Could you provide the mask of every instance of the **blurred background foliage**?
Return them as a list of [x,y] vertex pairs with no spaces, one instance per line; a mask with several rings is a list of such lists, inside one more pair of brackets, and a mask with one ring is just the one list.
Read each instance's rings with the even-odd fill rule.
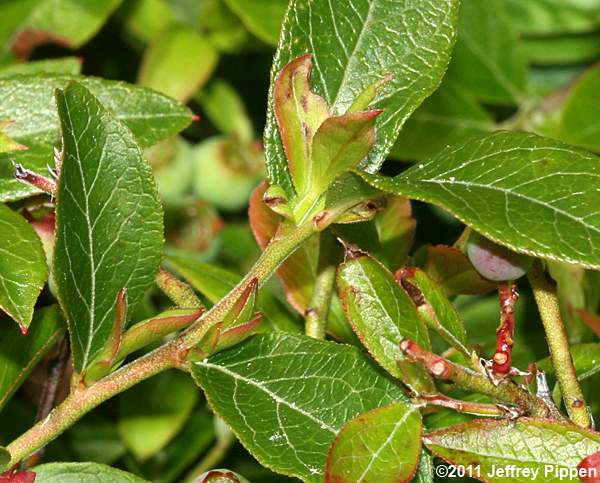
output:
[[[133,82],[161,91],[188,104],[200,119],[179,136],[144,151],[153,168],[165,209],[167,256],[171,268],[187,267],[187,277],[209,305],[224,295],[260,254],[248,223],[247,210],[249,196],[265,174],[261,137],[265,119],[270,67],[288,0],[1,0],[0,5],[0,76],[42,71],[76,73]],[[393,174],[449,145],[501,128],[529,130],[600,152],[600,0],[462,0],[459,34],[452,60],[441,86],[407,121],[383,171]],[[219,420],[215,419],[191,379],[172,370],[148,380],[96,409],[48,447],[43,460],[95,461],[121,467],[157,482],[188,481],[208,467],[226,466],[255,482],[288,481],[259,466]],[[599,273],[555,263],[550,267],[558,283],[573,344],[597,340],[589,325],[600,299]],[[403,226],[402,249],[424,264],[437,262],[426,245],[452,245],[464,227],[440,209],[413,202],[412,215],[419,222]],[[454,300],[465,320],[470,341],[489,353],[493,351],[498,314],[496,295],[459,296]],[[543,334],[530,293],[525,287],[519,305],[514,361],[519,368],[547,356]],[[43,380],[43,363],[2,412],[1,445],[31,426]],[[302,331],[302,317],[287,303],[281,283],[274,278],[262,292],[259,302],[272,330]],[[356,230],[350,225],[339,228],[339,233],[369,250],[377,228],[377,220]],[[158,291],[150,293],[132,319],[141,320],[170,305]],[[428,427],[445,426],[465,417],[442,411],[429,419]],[[1,323],[0,337],[7,341],[14,329],[12,323]],[[600,382],[592,370],[584,384],[587,392]],[[596,417],[600,416],[599,398],[591,398]],[[401,216],[410,219],[410,208],[404,206]],[[333,304],[336,318],[344,316]]]

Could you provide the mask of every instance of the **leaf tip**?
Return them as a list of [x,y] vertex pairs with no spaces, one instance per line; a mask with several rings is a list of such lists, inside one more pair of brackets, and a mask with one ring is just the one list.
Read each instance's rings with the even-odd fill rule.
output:
[[359,248],[358,246],[354,245],[339,237],[337,237],[338,240],[342,245],[344,249],[344,263],[354,259],[367,255],[367,253]]

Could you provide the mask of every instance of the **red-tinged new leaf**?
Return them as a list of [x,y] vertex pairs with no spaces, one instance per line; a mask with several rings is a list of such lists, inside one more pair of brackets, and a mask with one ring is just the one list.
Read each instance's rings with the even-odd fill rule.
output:
[[384,111],[380,110],[371,110],[373,111],[347,113],[341,116],[331,117],[325,120],[317,130],[312,143],[312,169],[310,186],[319,192],[323,192],[335,178],[347,171],[358,166],[361,161],[365,158],[375,143],[375,119]]
[[255,317],[248,321],[235,326],[226,330],[220,331],[216,345],[216,350],[219,351],[233,346],[241,342],[246,339],[251,335],[257,332],[257,330],[263,322],[263,315],[259,313]]
[[419,462],[421,447],[421,417],[417,408],[407,403],[399,402],[364,413],[343,426],[331,447],[327,461],[325,483],[345,483],[358,482],[399,483],[411,480]]
[[234,326],[247,323],[250,319],[254,311],[258,286],[258,279],[253,277],[244,289],[242,293],[236,301],[231,309],[222,320],[224,328],[228,328]]
[[275,82],[274,91],[274,111],[295,189],[299,193],[305,193],[310,177],[311,156],[310,152],[313,137],[321,124],[330,116],[329,107],[323,98],[311,91],[310,80],[310,75],[312,64],[312,57],[309,53],[295,59],[286,65]]
[[310,177],[311,156],[310,155],[312,140],[320,125],[330,116],[329,107],[322,97],[312,92],[310,88],[310,73],[312,66],[312,57],[309,53],[293,60],[283,68],[276,81],[273,96],[275,115],[293,182],[297,192],[302,194],[306,191]]
[[[310,303],[317,269],[319,248],[319,236],[314,236],[300,247],[284,262],[276,272],[283,285],[288,302],[302,315]],[[249,219],[251,228],[258,245],[264,250],[270,240],[275,234],[279,225],[279,217],[266,206],[263,201],[263,195],[267,188],[266,182],[262,182],[254,191],[249,201]]]

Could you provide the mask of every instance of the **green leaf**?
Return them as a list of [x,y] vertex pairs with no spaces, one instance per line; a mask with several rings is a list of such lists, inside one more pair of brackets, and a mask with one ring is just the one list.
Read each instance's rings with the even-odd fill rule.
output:
[[27,150],[14,151],[0,154],[0,202],[5,202],[16,201],[42,192],[41,190],[21,181],[17,180],[14,175],[15,170],[14,165],[18,163],[23,165],[30,170],[43,176],[48,177],[48,165],[53,165],[53,146],[49,143],[39,143],[26,141],[25,143]]
[[387,200],[387,204],[384,210],[376,215],[374,222],[382,252],[389,263],[389,268],[394,270],[401,266],[405,261],[412,247],[414,239],[416,227],[416,221],[412,216],[412,209],[410,200],[397,196],[389,196]]
[[188,108],[171,99],[156,92],[124,83],[87,77],[43,74],[44,75],[16,76],[0,80],[0,120],[11,120],[16,121],[6,128],[6,134],[27,147],[27,151],[18,151],[0,155],[0,201],[13,201],[38,193],[38,190],[15,179],[13,163],[18,163],[43,176],[48,176],[47,165],[53,166],[53,144],[60,142],[60,125],[54,97],[55,88],[64,88],[70,80],[77,80],[87,87],[113,113],[131,129],[138,142],[143,146],[149,146],[172,136],[191,123],[192,115]]
[[411,481],[413,483],[434,483],[434,469],[433,459],[430,453],[424,448],[423,448],[421,452],[421,456],[419,462],[416,473]]
[[47,42],[55,43],[72,48],[78,48],[94,36],[114,10],[118,7],[122,0],[38,0],[28,13],[27,18],[22,22],[11,43],[12,49],[19,52],[25,58],[39,44]]
[[577,64],[583,64],[595,60],[600,53],[600,33],[596,31],[588,34],[569,35],[553,37],[537,37],[527,38],[524,44],[526,55],[530,63],[538,65]]
[[[186,101],[207,81],[215,68],[218,56],[215,50],[201,35],[191,28],[181,27],[173,27],[157,36],[152,42],[144,54],[138,77],[139,83],[182,101]],[[194,61],[190,62],[191,57]]]
[[168,3],[162,0],[135,0],[131,1],[126,1],[117,12],[118,17],[129,34],[141,42],[146,43],[152,40],[163,31],[170,27],[176,21],[172,2]]
[[345,423],[362,413],[383,405],[406,400],[401,388],[379,371],[366,356],[353,347],[287,334],[256,335],[242,344],[194,365],[192,371],[195,380],[203,388],[212,407],[227,423],[247,449],[264,465],[278,472],[313,483],[322,482],[328,449],[339,431]]
[[395,280],[393,275],[381,264],[363,252],[351,253],[347,251],[346,260],[338,269],[337,278],[338,293],[343,305],[346,316],[360,340],[377,362],[392,375],[415,387],[420,386],[431,387],[432,383],[425,373],[417,370],[416,366],[403,365],[401,369],[397,363],[404,360],[404,356],[398,346],[404,337],[415,341],[422,347],[429,348],[430,344],[427,330],[411,299]]
[[600,69],[596,68],[589,70],[575,86],[565,103],[556,135],[567,142],[582,146],[600,152],[600,142],[598,138],[600,134],[600,121],[596,114],[600,106],[600,97],[598,93],[600,88]]
[[81,59],[76,57],[63,57],[65,58],[39,60],[26,63],[13,64],[0,68],[0,78],[5,78],[20,75],[51,74],[65,74],[76,75],[80,73],[82,64]]
[[600,192],[597,188],[599,175],[600,158],[555,140],[526,133],[499,132],[486,137],[470,141],[463,145],[446,149],[427,163],[416,165],[394,178],[385,178],[364,174],[364,178],[378,188],[442,206],[462,221],[490,239],[515,251],[538,257],[578,264],[591,268],[600,269],[600,245],[597,241],[600,230],[600,213],[589,209],[600,204]]
[[57,192],[56,225],[56,240],[54,266],[60,301],[69,322],[74,364],[77,372],[82,372],[100,352],[109,338],[115,318],[117,294],[126,287],[129,307],[133,308],[141,299],[146,288],[152,283],[160,262],[163,240],[162,211],[150,169],[143,159],[141,152],[129,130],[108,112],[98,100],[81,84],[73,83],[64,91],[58,91],[57,98],[64,138],[64,158]]
[[3,447],[0,447],[0,471],[2,471],[7,468],[6,467],[10,461],[11,459],[10,453]]
[[253,140],[254,136],[253,126],[248,114],[243,100],[230,84],[222,80],[218,79],[210,82],[194,97],[199,101],[207,115],[215,126],[224,134],[237,136],[240,141],[249,143]]
[[146,461],[142,467],[145,473],[151,475],[156,482],[167,483],[181,481],[180,475],[194,463],[199,461],[202,454],[210,448],[215,439],[215,430],[214,417],[207,407],[200,408],[196,407],[181,430],[169,444],[153,458]]
[[169,256],[166,260],[170,266],[174,267],[177,272],[195,289],[207,298],[211,303],[215,304],[237,285],[241,278],[240,276],[225,269],[220,267],[195,260],[190,257],[178,256]]
[[510,18],[511,24],[521,33],[531,35],[553,35],[565,33],[573,33],[586,32],[596,29],[600,24],[600,2],[596,0],[583,1],[575,0],[552,1],[546,0],[529,0],[525,2],[521,0],[503,0]]
[[383,483],[393,483],[410,481],[418,466],[421,447],[421,416],[417,407],[404,403],[396,403],[375,409],[359,416],[346,424],[339,433],[330,450],[327,462],[325,483],[333,483],[376,481]]
[[[293,59],[308,52],[312,53],[314,70],[311,81],[316,92],[324,98],[337,115],[343,114],[352,104],[356,97],[368,87],[392,73],[394,77],[384,86],[376,99],[375,106],[385,111],[376,121],[377,143],[364,165],[372,170],[380,166],[393,144],[404,121],[438,85],[445,71],[453,45],[457,19],[458,2],[454,0],[435,1],[424,0],[415,5],[407,0],[373,0],[369,2],[338,2],[334,8],[329,0],[293,0],[289,8],[272,71],[271,90],[281,69]],[[290,196],[293,192],[290,176],[287,169],[271,103],[269,107],[265,137],[267,166],[271,185],[281,185]]]
[[0,374],[0,412],[36,365],[56,343],[64,332],[65,326],[60,311],[57,306],[51,306],[36,311],[26,336],[22,335],[16,327],[8,327],[0,331],[0,366],[2,370]]
[[169,371],[142,382],[126,392],[118,400],[118,409],[119,417],[117,425],[120,434],[124,442],[138,460],[142,461],[155,454],[165,446],[182,428],[192,411],[198,399],[198,391],[193,383],[187,375],[178,371]]
[[255,35],[269,45],[276,46],[279,38],[282,23],[284,15],[288,6],[288,0],[225,0],[225,3],[240,17],[247,28]]
[[448,76],[459,83],[477,97],[487,102],[503,104],[517,104],[522,101],[525,94],[527,78],[527,67],[526,58],[521,44],[504,10],[504,6],[501,0],[490,0],[483,2],[479,0],[462,0],[459,18],[458,38],[448,70]]
[[[477,420],[424,435],[423,441],[433,454],[453,464],[469,466],[474,468],[478,466],[481,477],[490,482],[519,482],[542,481],[549,483],[564,481],[565,477],[560,478],[558,472],[576,468],[580,461],[585,457],[600,450],[600,434],[579,427],[569,423],[522,418],[514,421]],[[492,472],[497,468],[507,468],[512,465],[521,470],[529,469],[529,475],[513,476],[499,476]]]
[[[585,343],[571,346],[570,351],[576,371],[579,380],[584,380],[600,372],[600,343]],[[537,366],[549,374],[553,374],[555,371],[549,356],[535,363]]]
[[[0,26],[0,45],[2,45],[2,50],[7,51],[9,48],[9,42],[15,31],[21,23],[23,23],[34,6],[40,0],[6,0],[0,4],[0,16],[2,19]],[[0,52],[0,57],[1,59],[4,52]]]
[[29,223],[21,216],[4,205],[0,203],[0,233],[2,233],[2,244],[0,248],[0,310],[5,312],[18,323],[22,331],[26,332],[32,318],[35,303],[47,279],[48,271],[44,252],[39,238]]
[[327,119],[320,125],[312,141],[312,152],[313,164],[310,185],[318,194],[324,192],[333,180],[345,172],[357,167],[360,161],[369,153],[375,142],[375,131],[374,126],[376,118],[381,114],[381,109],[363,112],[353,112]]
[[493,130],[494,126],[493,118],[476,101],[470,91],[454,80],[446,79],[438,90],[427,99],[423,103],[411,116],[403,127],[395,144],[389,156],[404,160],[417,160],[426,158],[437,153],[446,146],[456,144],[476,135],[481,135]]
[[312,68],[312,57],[309,53],[293,60],[285,66],[275,81],[273,92],[273,107],[279,133],[288,163],[288,168],[296,191],[299,195],[303,195],[311,189],[313,162],[312,150],[314,136],[323,122],[331,116],[329,106],[323,98],[311,91],[310,80],[310,75]]
[[117,428],[113,420],[106,416],[103,416],[95,412],[90,415],[88,415],[70,428],[65,435],[68,439],[68,445],[74,456],[77,461],[93,461],[97,463],[112,464],[127,453],[127,449],[121,438]]
[[[190,8],[188,10],[196,9],[196,14],[180,12],[180,17],[183,17],[183,21],[189,23],[190,14],[194,16],[194,27],[200,31],[204,32],[211,44],[220,51],[227,53],[237,53],[250,43],[251,37],[248,31],[237,16],[231,11],[223,0],[203,0],[202,2],[177,2],[183,6],[187,3]],[[171,3],[172,8],[176,5],[177,1]]]
[[[402,277],[402,283],[405,287],[406,283],[416,287],[423,299],[423,303],[417,305],[417,310],[433,329],[434,328],[451,346],[456,348],[465,354],[471,353],[466,347],[467,341],[466,333],[464,325],[456,309],[448,299],[441,288],[423,271],[417,268],[413,269],[410,268],[405,271],[407,275]],[[411,290],[406,290],[410,294]]]
[[0,79],[0,118],[16,121],[7,129],[7,134],[18,140],[26,138],[40,141],[57,142],[60,137],[60,125],[54,98],[54,90],[63,88],[71,81],[76,81],[82,84],[119,119],[130,128],[139,143],[143,146],[148,146],[172,136],[185,127],[191,122],[192,116],[188,108],[163,95],[147,89],[120,82],[88,77],[42,74],[28,76]]
[[101,480],[104,483],[144,483],[147,481],[130,473],[101,464],[95,463],[48,463],[31,469],[36,473],[35,483],[96,483]]

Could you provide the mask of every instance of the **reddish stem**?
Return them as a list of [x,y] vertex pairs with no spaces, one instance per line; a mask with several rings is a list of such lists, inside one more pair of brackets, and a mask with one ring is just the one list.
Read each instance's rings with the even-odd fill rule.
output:
[[410,362],[418,364],[424,368],[437,379],[452,381],[459,388],[486,395],[521,408],[524,412],[535,416],[561,418],[560,413],[553,408],[548,408],[544,401],[524,390],[508,380],[504,384],[496,386],[486,376],[447,360],[422,348],[412,340],[405,339],[400,342],[400,349]]
[[23,167],[23,166],[19,164],[15,164],[15,173],[14,171],[15,178],[33,186],[45,192],[54,196],[56,189],[56,182],[52,180],[39,175],[32,171]]
[[427,395],[420,395],[417,400],[427,404],[448,408],[461,413],[471,414],[480,416],[501,417],[507,417],[511,418],[519,416],[523,413],[520,408],[504,406],[504,405],[484,403],[454,399],[442,394],[429,394]]
[[492,360],[492,375],[504,377],[510,372],[512,362],[513,338],[515,325],[514,308],[519,296],[516,285],[512,282],[499,284],[498,291],[501,308],[501,323],[497,330],[497,341],[495,353]]

